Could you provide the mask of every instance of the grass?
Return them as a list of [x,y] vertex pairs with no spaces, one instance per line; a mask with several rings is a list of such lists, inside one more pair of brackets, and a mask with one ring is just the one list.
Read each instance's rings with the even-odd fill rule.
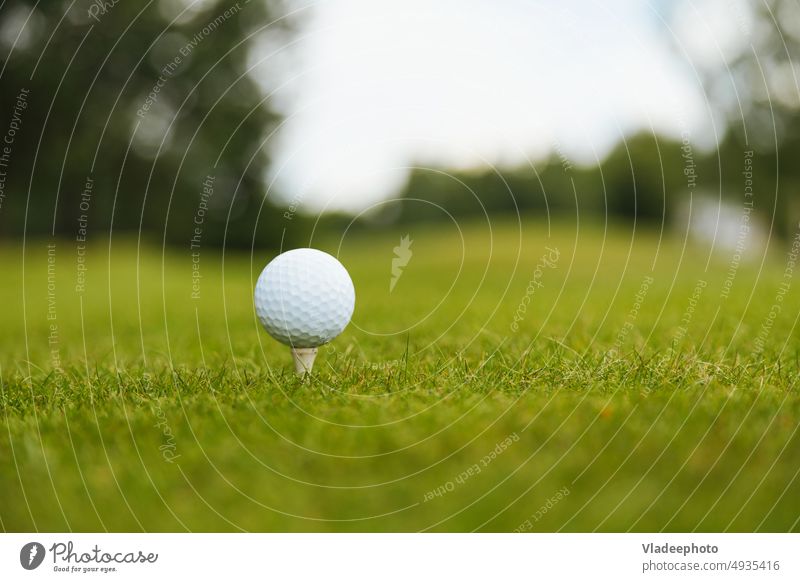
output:
[[313,240],[312,245],[338,254],[353,275],[358,299],[352,326],[319,355],[315,376],[303,382],[292,375],[290,354],[259,329],[251,303],[252,284],[269,256],[226,255],[204,248],[199,255],[199,298],[192,298],[192,259],[187,252],[140,246],[131,239],[97,240],[86,249],[85,290],[80,292],[76,243],[58,240],[48,281],[47,240],[0,247],[5,282],[0,289],[0,527],[7,531],[395,531],[800,531],[799,341],[800,272],[785,278],[786,248],[737,264],[730,251],[709,252],[656,232],[528,221],[438,227],[410,226],[414,255],[390,294],[391,255],[403,232],[384,230]]

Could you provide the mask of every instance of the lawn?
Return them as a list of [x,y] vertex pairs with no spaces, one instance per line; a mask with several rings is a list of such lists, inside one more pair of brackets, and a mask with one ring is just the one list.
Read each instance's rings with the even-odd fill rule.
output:
[[[800,531],[799,361],[800,269],[787,268],[789,243],[775,243],[769,253],[738,260],[734,252],[687,245],[679,234],[598,224],[552,224],[529,220],[369,229],[313,239],[311,245],[338,255],[353,276],[357,298],[353,322],[343,335],[321,350],[314,375],[304,381],[293,376],[289,352],[260,330],[252,305],[252,287],[270,253],[238,254],[203,248],[196,255],[128,237],[96,238],[81,250],[74,241],[38,241],[0,246],[4,282],[0,289],[0,527],[5,530],[146,531]],[[405,233],[413,239],[411,259],[390,293],[393,250]]]

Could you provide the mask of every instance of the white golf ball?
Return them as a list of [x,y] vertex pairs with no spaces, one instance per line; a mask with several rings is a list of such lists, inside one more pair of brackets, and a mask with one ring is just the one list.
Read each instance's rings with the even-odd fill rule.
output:
[[288,251],[276,257],[265,267],[258,279],[255,290],[255,308],[260,321],[268,333],[278,341],[294,348],[314,348],[329,342],[341,333],[349,323],[354,309],[355,293],[352,281],[346,269],[336,258],[324,252],[308,247]]

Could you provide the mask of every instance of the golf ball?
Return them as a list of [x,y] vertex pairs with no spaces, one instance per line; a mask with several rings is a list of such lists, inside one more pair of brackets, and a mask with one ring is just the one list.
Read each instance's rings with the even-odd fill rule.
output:
[[294,348],[313,348],[329,342],[341,333],[348,324],[354,310],[355,294],[353,283],[346,269],[336,258],[324,252],[308,247],[288,251],[274,258],[264,269],[258,279],[255,290],[255,307],[258,318],[268,333],[278,341]]

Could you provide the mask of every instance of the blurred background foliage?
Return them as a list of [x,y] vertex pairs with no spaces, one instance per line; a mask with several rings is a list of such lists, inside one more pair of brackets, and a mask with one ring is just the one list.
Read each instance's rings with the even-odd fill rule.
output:
[[[80,196],[88,175],[95,181],[89,218],[92,231],[140,231],[147,237],[183,245],[191,239],[205,176],[215,175],[214,192],[203,228],[203,245],[245,248],[291,246],[309,235],[313,218],[281,208],[273,200],[291,200],[294,193],[274,193],[267,182],[270,161],[264,145],[280,120],[256,82],[246,72],[252,31],[263,27],[267,34],[293,34],[278,17],[288,9],[280,2],[251,2],[243,12],[238,5],[224,2],[180,3],[38,2],[18,0],[0,11],[0,38],[4,53],[0,110],[7,128],[20,88],[30,88],[29,106],[15,141],[0,219],[3,236],[42,235],[74,236],[80,211]],[[448,220],[457,217],[523,212],[627,221],[655,225],[674,223],[693,193],[742,205],[744,151],[754,149],[753,180],[758,193],[757,211],[776,234],[786,236],[795,228],[800,210],[800,99],[798,95],[800,25],[794,0],[769,0],[758,7],[749,39],[753,46],[728,61],[728,67],[697,68],[710,106],[722,114],[718,149],[689,151],[696,183],[688,185],[686,144],[654,134],[640,133],[620,142],[597,166],[578,165],[555,151],[548,160],[526,166],[448,171],[415,169],[399,196],[408,202],[383,213],[380,223]],[[137,116],[166,66],[187,47],[192,47],[175,71],[169,73],[149,111]],[[332,217],[323,220],[341,226],[350,219]],[[214,25],[213,33],[199,39],[204,27]]]
[[0,225],[4,236],[53,234],[73,238],[77,229],[81,198],[88,176],[94,181],[88,220],[90,233],[140,231],[157,242],[187,244],[193,233],[206,175],[214,175],[214,187],[203,222],[203,245],[242,247],[258,246],[277,247],[283,234],[282,211],[272,204],[263,180],[269,161],[262,143],[278,121],[246,70],[248,32],[273,20],[266,3],[252,2],[245,12],[239,3],[203,2],[200,8],[186,8],[178,2],[15,2],[0,11],[4,57],[0,108],[7,128],[21,87],[30,90],[29,105],[23,116],[23,127],[15,140]]

